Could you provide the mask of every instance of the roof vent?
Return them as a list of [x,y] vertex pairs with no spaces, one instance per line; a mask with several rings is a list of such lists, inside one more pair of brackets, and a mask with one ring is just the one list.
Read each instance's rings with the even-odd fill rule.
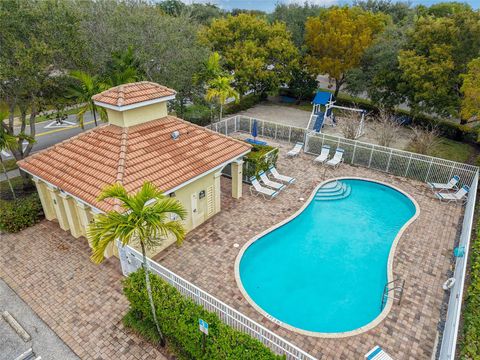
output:
[[171,134],[172,139],[174,140],[178,140],[180,136],[180,132],[178,131],[173,131]]

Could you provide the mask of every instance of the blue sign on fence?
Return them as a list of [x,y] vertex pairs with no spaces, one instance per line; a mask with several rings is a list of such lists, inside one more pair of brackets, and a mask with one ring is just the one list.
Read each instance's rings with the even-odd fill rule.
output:
[[203,319],[199,319],[199,327],[200,331],[207,335],[208,335],[208,330],[209,324],[205,321]]

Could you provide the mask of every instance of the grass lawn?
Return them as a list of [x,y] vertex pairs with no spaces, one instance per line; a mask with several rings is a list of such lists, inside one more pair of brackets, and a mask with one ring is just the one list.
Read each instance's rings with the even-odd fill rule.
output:
[[[15,159],[10,159],[8,160],[4,160],[3,163],[5,167],[6,171],[8,171],[13,170],[18,168],[17,164]],[[0,168],[1,170],[1,166]]]
[[465,143],[452,140],[445,138],[441,138],[439,144],[433,149],[429,155],[463,163],[469,163],[474,164],[475,160],[478,155],[478,149],[472,145]]

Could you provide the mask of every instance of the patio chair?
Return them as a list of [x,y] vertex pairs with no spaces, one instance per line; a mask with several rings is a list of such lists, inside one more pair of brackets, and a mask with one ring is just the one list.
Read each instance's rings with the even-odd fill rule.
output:
[[467,195],[469,191],[469,187],[465,184],[464,186],[454,193],[444,193],[438,192],[435,194],[438,199],[443,202],[443,201],[448,202],[465,202],[467,198]]
[[330,150],[330,146],[328,145],[323,145],[320,155],[315,158],[314,161],[322,164],[326,162],[329,156]]
[[429,182],[427,183],[429,187],[433,190],[441,190],[439,191],[448,190],[458,190],[458,188],[457,183],[458,185],[460,178],[456,175],[452,177],[452,179],[447,183],[435,183]]
[[296,180],[295,178],[288,176],[279,174],[277,170],[274,165],[273,165],[269,167],[269,170],[272,175],[275,179],[283,182],[287,184],[288,185],[293,184]]
[[267,177],[267,174],[263,171],[261,171],[258,175],[263,183],[267,186],[276,190],[280,191],[284,189],[285,187],[285,185],[271,180]]
[[331,159],[326,162],[326,164],[330,166],[335,167],[339,166],[343,161],[344,150],[340,148],[337,148],[334,155]]
[[366,360],[393,360],[383,349],[378,346],[376,346],[366,354],[365,357]]
[[303,147],[304,143],[302,142],[297,142],[294,147],[294,148],[287,152],[287,157],[293,157],[298,156],[300,152]]
[[252,183],[252,187],[250,187],[250,193],[253,195],[261,195],[266,199],[272,200],[274,198],[279,194],[279,192],[275,190],[268,188],[264,187],[260,184],[255,176],[251,176],[253,177],[250,177],[250,182]]

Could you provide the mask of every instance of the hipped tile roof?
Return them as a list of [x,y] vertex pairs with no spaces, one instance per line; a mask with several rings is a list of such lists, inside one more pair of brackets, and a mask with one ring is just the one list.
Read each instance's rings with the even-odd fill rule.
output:
[[125,84],[111,88],[101,93],[97,94],[92,97],[94,101],[119,107],[162,98],[177,94],[174,90],[153,82],[143,81],[141,82],[131,83]]
[[[248,144],[214,132],[172,116],[168,116],[131,127],[122,128],[111,124],[90,130],[28,157],[18,163],[19,167],[40,178],[58,187],[62,190],[103,211],[118,210],[112,200],[98,202],[97,197],[105,186],[117,182],[122,183],[128,192],[134,192],[140,189],[144,181],[150,181],[163,191],[168,191],[230,160],[237,158],[251,148]],[[180,131],[180,137],[176,140],[172,139],[172,131]]]

